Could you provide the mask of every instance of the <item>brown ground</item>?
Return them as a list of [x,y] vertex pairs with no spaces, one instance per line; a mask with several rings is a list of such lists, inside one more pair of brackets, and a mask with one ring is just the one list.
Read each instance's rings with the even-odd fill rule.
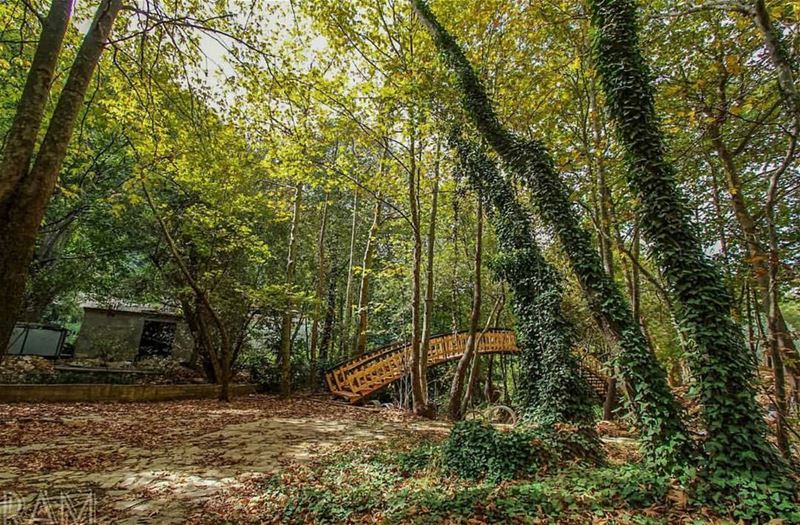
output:
[[298,398],[282,401],[270,396],[254,396],[223,404],[210,400],[164,402],[152,404],[36,404],[0,405],[0,520],[21,511],[30,514],[45,494],[62,502],[61,495],[76,495],[75,509],[85,501],[80,494],[92,494],[99,523],[156,524],[182,523],[198,512],[209,498],[233,491],[257,477],[280,471],[286,463],[306,461],[329,448],[350,441],[386,440],[395,436],[446,434],[447,424],[417,420],[399,411],[359,409],[319,398]]

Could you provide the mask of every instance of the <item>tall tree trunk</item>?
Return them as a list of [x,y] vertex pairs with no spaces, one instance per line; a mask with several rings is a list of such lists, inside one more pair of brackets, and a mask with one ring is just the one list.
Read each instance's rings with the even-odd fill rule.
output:
[[[750,211],[745,199],[744,188],[732,154],[722,139],[720,126],[717,121],[709,127],[709,134],[712,143],[721,161],[727,180],[732,209],[738,224],[743,233],[747,252],[746,262],[751,269],[753,277],[759,289],[761,297],[766,299],[773,284],[778,288],[778,283],[772,283],[769,269],[770,263],[769,249],[764,243],[769,244],[767,231],[762,233]],[[776,319],[776,335],[785,351],[785,355],[792,361],[797,361],[797,352],[794,341],[787,327],[780,306],[776,305],[775,311]],[[769,306],[765,303],[765,315]],[[795,373],[800,373],[800,369],[795,368]]]
[[554,229],[578,279],[589,306],[597,322],[616,338],[619,345],[619,363],[621,374],[639,402],[634,408],[641,434],[643,448],[647,458],[659,465],[671,465],[689,455],[691,443],[684,426],[682,410],[669,389],[665,371],[660,365],[631,314],[630,309],[617,286],[604,271],[597,252],[592,245],[590,235],[581,226],[571,205],[566,186],[555,170],[554,164],[543,144],[535,141],[524,141],[502,127],[480,80],[458,44],[437,21],[424,0],[410,0],[427,27],[445,61],[456,74],[462,93],[462,102],[482,136],[503,160],[509,170],[530,187],[536,204],[545,223]]
[[613,229],[612,198],[611,189],[607,179],[607,172],[603,150],[603,126],[601,120],[601,112],[596,99],[594,85],[590,93],[590,107],[592,127],[592,145],[596,158],[597,187],[598,191],[598,206],[600,214],[600,225],[601,233],[598,237],[603,268],[608,276],[613,280],[615,273],[612,230]]
[[72,12],[74,0],[53,0],[46,18],[42,19],[42,31],[11,126],[8,132],[0,166],[0,210],[5,209],[15,192],[20,181],[27,175],[34,152],[49,96],[57,62],[63,46],[63,42]]
[[[592,127],[593,149],[596,153],[597,170],[597,184],[599,196],[598,200],[600,215],[600,222],[599,226],[601,231],[598,239],[603,267],[610,280],[614,281],[615,271],[612,230],[612,198],[611,191],[607,178],[607,173],[604,156],[602,152],[603,136],[599,110],[593,88],[590,97],[590,109],[592,116]],[[606,386],[607,390],[603,405],[603,420],[609,420],[613,419],[617,403],[617,384],[614,367],[611,367]],[[613,334],[606,334],[612,341],[613,347]]]
[[422,368],[427,366],[427,362],[422,362],[420,353],[421,341],[420,311],[421,301],[421,264],[422,246],[418,186],[419,171],[417,164],[417,142],[415,118],[412,114],[410,126],[410,150],[407,186],[413,242],[412,257],[411,334],[410,348],[411,352],[411,371],[412,405],[414,413],[427,417],[431,415],[428,405],[427,394],[427,384],[423,384]]
[[326,265],[325,256],[325,242],[327,226],[328,212],[328,195],[326,194],[323,206],[320,223],[320,228],[318,238],[318,251],[317,264],[318,270],[316,288],[316,304],[311,328],[310,355],[310,364],[309,385],[312,391],[316,389],[317,370],[319,350],[319,322],[323,312],[323,304],[327,304],[327,292],[325,284]]
[[113,23],[122,5],[122,0],[103,0],[79,49],[55,108],[46,133],[32,166],[28,169],[37,134],[42,121],[43,105],[49,93],[49,88],[73,2],[55,0],[43,27],[43,32],[3,154],[0,175],[0,246],[4,247],[0,255],[0,357],[4,356],[23,299],[28,268],[32,259],[37,235],[48,202],[52,195],[90,80],[113,27]]
[[382,219],[381,220],[382,203],[380,194],[376,200],[373,216],[373,220],[371,225],[366,243],[364,255],[362,262],[359,296],[357,311],[357,328],[355,346],[353,354],[360,355],[366,352],[369,305],[369,294],[370,276],[374,255],[375,244]]
[[[481,373],[481,357],[478,351],[475,351],[472,356],[472,360],[467,377],[465,390],[463,398],[461,402],[462,406],[461,410],[462,414],[466,414],[469,407],[475,405],[475,395],[477,388],[476,389]],[[481,333],[476,334],[476,345],[480,341]]]
[[765,207],[768,229],[769,247],[769,289],[766,297],[768,329],[768,342],[773,363],[773,378],[776,409],[776,439],[778,447],[782,454],[787,460],[791,460],[791,452],[786,429],[787,423],[786,418],[788,412],[783,355],[787,349],[782,344],[781,337],[785,330],[785,323],[782,330],[780,325],[783,320],[779,306],[778,275],[779,260],[777,234],[775,226],[774,206],[777,189],[777,182],[774,178],[770,184],[770,189]]
[[766,440],[763,414],[755,399],[754,368],[740,330],[731,317],[731,299],[718,271],[705,255],[690,225],[687,211],[675,183],[673,166],[665,159],[665,146],[655,111],[653,91],[638,39],[635,8],[632,0],[592,0],[590,4],[592,23],[595,30],[594,51],[609,111],[629,161],[628,182],[640,202],[643,231],[652,248],[651,252],[679,303],[681,327],[694,344],[690,347],[689,362],[698,383],[698,397],[708,435],[704,445],[707,457],[706,470],[735,487],[753,480],[752,471],[778,482],[777,476],[783,476],[775,466],[780,464],[776,451]]
[[[710,139],[722,164],[727,180],[734,215],[744,236],[747,253],[746,264],[750,267],[752,275],[759,292],[767,321],[767,342],[772,356],[773,351],[779,352],[780,371],[773,367],[776,399],[776,404],[786,406],[786,401],[784,365],[788,368],[794,377],[800,377],[800,361],[797,357],[795,342],[787,326],[779,303],[780,289],[778,278],[779,257],[774,228],[774,199],[770,199],[768,194],[765,204],[766,232],[762,232],[750,211],[745,199],[744,188],[732,153],[724,142],[721,133],[721,119],[725,117],[721,114],[709,128]],[[788,457],[788,442],[785,435],[785,412],[779,412],[777,417],[778,437],[778,445],[784,455]]]
[[486,324],[481,332],[476,335],[476,351],[474,352],[473,359],[469,372],[464,395],[462,401],[462,413],[466,414],[471,403],[474,407],[475,392],[477,391],[478,383],[481,373],[481,362],[479,350],[477,346],[494,321],[495,317],[499,312],[504,300],[504,296],[500,295],[495,303],[486,321]]
[[351,339],[351,335],[353,291],[355,256],[358,220],[359,196],[359,189],[356,185],[353,196],[353,211],[350,238],[347,276],[346,283],[344,300],[342,305],[343,311],[343,321],[340,328],[340,353],[343,357],[349,352],[348,343]]
[[458,246],[460,214],[460,206],[458,202],[458,197],[456,194],[451,201],[453,216],[450,232],[451,249],[450,268],[450,299],[451,333],[456,334],[459,330],[459,324],[461,317],[460,304],[459,300],[460,294],[458,276],[459,263],[461,259]]
[[466,406],[462,402],[465,379],[472,363],[477,347],[478,325],[480,319],[482,296],[482,277],[483,216],[482,199],[480,195],[478,197],[475,253],[473,261],[473,296],[469,324],[469,330],[464,352],[457,365],[450,390],[450,418],[455,421],[463,419]]
[[[437,143],[435,171],[432,192],[432,198],[431,209],[428,228],[426,262],[426,287],[422,333],[421,352],[421,362],[427,363],[430,345],[430,341],[432,329],[432,322],[434,303],[434,271],[435,237],[438,204],[439,184],[439,158],[440,148]],[[427,385],[427,367],[424,367],[421,373],[423,383]]]
[[[292,327],[295,308],[294,302],[290,300],[287,304],[281,320],[280,365],[281,376],[280,385],[280,393],[282,397],[288,397],[291,392],[291,380],[292,370],[291,361],[292,339]],[[299,221],[302,193],[302,184],[298,184],[295,189],[293,201],[293,207],[287,252],[286,285],[290,293],[294,285],[296,264],[297,232]]]
[[768,268],[769,286],[766,298],[768,320],[770,352],[773,356],[773,367],[776,403],[778,415],[776,436],[778,447],[785,458],[790,458],[791,454],[786,433],[786,417],[788,408],[786,399],[783,355],[789,354],[794,362],[791,367],[794,373],[794,383],[798,380],[797,368],[800,364],[796,361],[797,350],[786,326],[779,304],[780,298],[778,273],[780,264],[779,247],[776,226],[775,209],[778,204],[779,181],[795,154],[797,142],[797,136],[800,131],[800,94],[795,83],[794,73],[783,34],[772,22],[764,0],[754,0],[755,20],[764,37],[769,56],[778,71],[778,81],[782,96],[793,116],[793,133],[788,153],[783,165],[773,170],[770,176],[765,205],[768,245]]
[[333,337],[336,305],[337,279],[332,265],[329,271],[328,286],[325,314],[320,343],[320,358],[324,361],[328,361],[330,356]]
[[[752,270],[763,301],[764,310],[768,320],[768,343],[772,349],[772,340],[781,354],[781,361],[792,375],[792,397],[797,397],[797,384],[800,377],[800,357],[794,339],[788,329],[779,302],[780,296],[778,274],[780,263],[774,220],[774,208],[776,204],[779,179],[787,168],[796,150],[797,135],[800,130],[800,97],[795,84],[794,73],[787,53],[786,44],[779,28],[775,27],[763,0],[754,0],[752,13],[757,27],[763,35],[768,56],[778,72],[778,82],[780,93],[793,118],[793,135],[790,140],[789,151],[783,164],[772,170],[764,210],[767,221],[767,232],[762,232],[751,214],[744,196],[742,183],[735,165],[734,155],[726,146],[722,137],[722,126],[728,115],[721,110],[714,118],[709,129],[710,136],[727,176],[734,214],[744,234],[748,253],[748,263]],[[785,393],[785,383],[784,370],[774,374],[776,397],[779,393]],[[726,87],[723,82],[719,88],[721,100],[726,101]],[[778,434],[784,425],[783,414],[778,414]],[[779,446],[786,457],[787,444],[779,437]],[[776,400],[778,404],[786,404],[785,398]]]
[[197,329],[198,338],[202,353],[203,367],[208,378],[216,384],[221,386],[223,379],[221,355],[217,350],[209,328],[209,316],[203,302],[202,296],[195,291],[194,294],[194,315],[195,325]]

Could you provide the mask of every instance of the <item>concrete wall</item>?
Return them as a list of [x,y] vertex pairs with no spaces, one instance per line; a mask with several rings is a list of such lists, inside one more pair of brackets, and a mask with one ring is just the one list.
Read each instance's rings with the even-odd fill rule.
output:
[[131,361],[137,356],[145,320],[173,321],[177,323],[175,338],[172,351],[173,356],[180,359],[188,359],[192,353],[193,344],[190,332],[185,322],[173,316],[87,308],[84,313],[84,318],[76,342],[76,356],[92,358],[106,356],[112,361]]
[[[147,402],[186,399],[215,398],[220,387],[211,384],[191,385],[122,385],[100,384],[71,384],[57,385],[14,384],[10,385],[0,385],[0,402],[8,403],[23,402]],[[255,386],[246,384],[237,384],[230,387],[232,396],[240,396],[255,393]]]

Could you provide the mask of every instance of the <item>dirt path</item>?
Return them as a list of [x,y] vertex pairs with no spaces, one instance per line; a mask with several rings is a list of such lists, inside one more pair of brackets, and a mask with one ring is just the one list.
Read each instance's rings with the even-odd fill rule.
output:
[[257,477],[279,472],[287,462],[302,462],[332,446],[349,441],[379,441],[410,433],[446,434],[447,424],[417,420],[399,411],[370,411],[310,398],[299,398],[283,401],[267,396],[255,396],[223,405],[211,400],[139,404],[51,405],[0,405],[0,521],[13,515],[28,517],[34,512],[57,519],[57,511],[83,517],[93,510],[100,523],[145,524],[182,523],[210,497],[229,491]]

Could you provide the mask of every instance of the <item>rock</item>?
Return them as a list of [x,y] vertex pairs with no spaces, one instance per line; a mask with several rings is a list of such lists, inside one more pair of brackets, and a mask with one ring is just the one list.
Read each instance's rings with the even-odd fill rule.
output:
[[47,380],[55,375],[56,371],[52,362],[42,357],[36,356],[8,356],[0,367],[0,383],[33,383],[48,382]]

